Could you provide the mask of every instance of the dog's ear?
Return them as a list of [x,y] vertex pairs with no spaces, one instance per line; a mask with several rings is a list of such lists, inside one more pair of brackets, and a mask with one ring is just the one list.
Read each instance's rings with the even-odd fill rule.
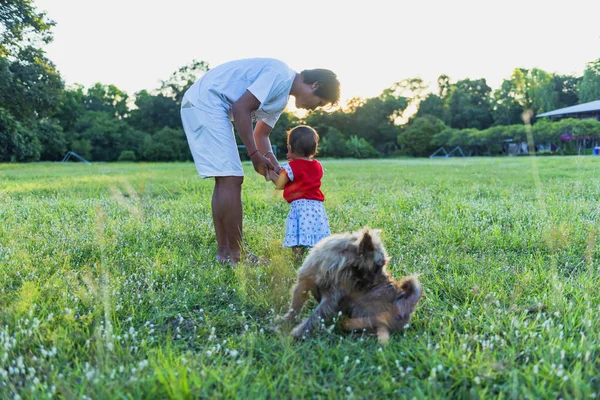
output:
[[374,248],[373,239],[368,229],[364,229],[362,233],[362,237],[360,240],[358,251],[360,255],[363,255],[374,251]]

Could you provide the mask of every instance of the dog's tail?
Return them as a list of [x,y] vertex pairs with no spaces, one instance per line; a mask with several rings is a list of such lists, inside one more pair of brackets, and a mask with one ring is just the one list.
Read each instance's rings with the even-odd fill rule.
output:
[[399,286],[402,292],[401,295],[397,298],[396,303],[400,315],[406,316],[412,313],[415,307],[421,298],[422,294],[422,287],[416,275],[406,277],[401,281]]

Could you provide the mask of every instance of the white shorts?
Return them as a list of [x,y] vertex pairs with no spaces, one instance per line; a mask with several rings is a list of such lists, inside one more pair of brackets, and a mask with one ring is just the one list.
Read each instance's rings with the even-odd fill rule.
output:
[[225,110],[220,115],[218,112],[212,113],[196,108],[184,98],[181,109],[182,123],[197,170],[201,178],[228,176],[244,176],[233,127]]

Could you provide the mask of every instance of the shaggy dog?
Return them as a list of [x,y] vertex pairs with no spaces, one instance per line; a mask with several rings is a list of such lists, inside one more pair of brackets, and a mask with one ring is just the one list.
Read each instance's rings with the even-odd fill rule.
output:
[[319,303],[311,315],[292,330],[291,335],[298,338],[311,334],[312,330],[341,311],[349,318],[343,325],[348,330],[362,329],[376,333],[381,344],[387,344],[390,332],[399,331],[409,322],[411,314],[421,297],[422,289],[416,277],[408,277],[398,282],[388,274],[385,268],[389,260],[387,253],[379,237],[379,231],[365,228],[358,232],[332,235],[320,242],[312,249],[298,272],[297,282],[292,291],[292,301],[288,312],[282,319],[292,324],[300,312],[310,292]]

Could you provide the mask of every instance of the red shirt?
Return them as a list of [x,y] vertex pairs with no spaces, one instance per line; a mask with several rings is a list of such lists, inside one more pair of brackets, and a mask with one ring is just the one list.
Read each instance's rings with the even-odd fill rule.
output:
[[285,185],[283,195],[284,199],[290,203],[295,200],[304,199],[324,201],[324,196],[320,189],[321,185],[321,180],[323,176],[323,170],[321,164],[316,160],[307,160],[297,159],[288,162],[293,174],[293,181],[291,176],[290,181]]

